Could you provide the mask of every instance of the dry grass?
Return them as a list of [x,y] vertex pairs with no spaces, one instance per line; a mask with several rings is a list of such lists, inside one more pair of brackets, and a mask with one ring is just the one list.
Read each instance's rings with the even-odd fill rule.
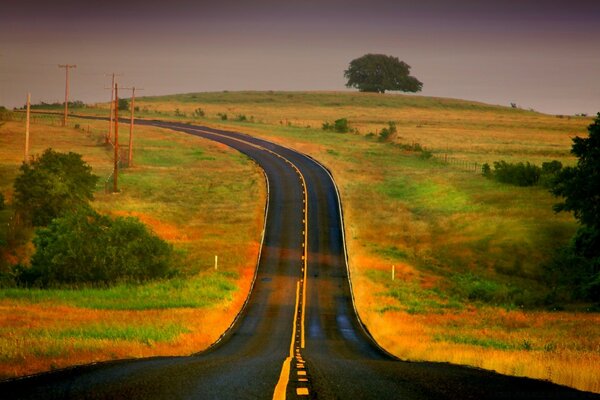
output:
[[381,312],[382,299],[371,293],[384,293],[381,288],[365,279],[358,279],[360,291],[357,295],[357,301],[367,324],[377,341],[387,349],[402,359],[448,362],[467,365],[496,371],[505,374],[543,379],[588,391],[600,392],[600,377],[596,371],[600,362],[600,318],[599,314],[514,310],[510,311],[488,307],[475,307],[442,313],[413,314],[402,311]]
[[[240,309],[248,293],[257,258],[266,192],[261,171],[245,157],[227,147],[187,135],[158,129],[137,127],[136,133],[135,167],[123,170],[120,181],[121,194],[105,194],[103,184],[99,185],[93,207],[104,213],[137,216],[160,236],[173,244],[180,255],[183,270],[192,274],[182,289],[195,291],[193,303],[172,301],[153,309],[152,295],[161,285],[148,284],[131,291],[131,299],[127,298],[127,287],[105,292],[99,301],[86,302],[74,293],[55,291],[44,293],[21,290],[0,291],[0,379],[95,361],[164,355],[188,355],[202,350],[215,341],[229,325]],[[32,154],[41,153],[46,147],[81,153],[103,182],[110,175],[112,150],[101,144],[106,122],[72,119],[70,128],[48,125],[49,118],[41,118],[31,129]],[[13,182],[23,155],[21,149],[24,129],[22,122],[7,122],[0,127],[0,190],[10,202]],[[26,261],[33,248],[28,244],[10,254],[12,262]],[[161,290],[177,290],[178,283],[165,282]],[[219,255],[219,273],[212,271],[215,253]],[[122,128],[121,140],[126,143],[128,130]],[[152,301],[147,307],[143,303],[146,298]],[[115,300],[124,306],[114,307]],[[71,127],[79,123],[80,130]]]
[[[600,337],[597,313],[543,311],[542,306],[549,290],[540,282],[541,266],[552,257],[552,251],[566,243],[577,226],[569,215],[555,215],[550,209],[555,200],[542,188],[515,188],[488,181],[476,174],[430,160],[422,160],[415,154],[368,138],[368,132],[376,133],[392,119],[398,126],[397,143],[419,143],[435,155],[481,163],[499,160],[540,162],[557,159],[566,164],[575,162],[569,153],[571,137],[584,134],[591,119],[553,116],[448,99],[349,93],[312,93],[251,92],[245,93],[206,93],[139,99],[140,115],[188,121],[247,132],[290,146],[317,158],[331,169],[342,194],[351,267],[359,312],[379,342],[401,358],[452,362],[496,370],[504,373],[547,379],[584,390],[600,392],[597,371]],[[340,134],[321,131],[321,123],[347,117],[356,134]],[[468,291],[484,287],[483,296],[470,300]],[[199,107],[206,112],[205,118],[196,118],[191,114]],[[397,280],[390,282],[390,265],[395,264]],[[237,115],[245,115],[250,122],[235,122]],[[228,113],[229,121],[222,121],[217,114]]]
[[[516,188],[489,181],[476,174],[431,160],[421,160],[416,154],[364,137],[370,132],[376,133],[392,119],[398,126],[397,143],[419,143],[434,154],[480,163],[499,160],[541,162],[557,159],[567,165],[575,162],[569,153],[572,136],[585,134],[590,119],[544,115],[520,110],[445,99],[348,93],[248,93],[205,93],[142,99],[138,103],[148,116],[189,120],[250,133],[287,145],[316,157],[331,169],[340,188],[345,214],[350,261],[359,312],[379,342],[390,351],[405,359],[446,361],[496,370],[503,373],[547,379],[584,390],[600,392],[597,368],[600,359],[598,314],[582,312],[551,312],[542,310],[548,291],[541,281],[542,265],[550,260],[555,249],[566,243],[577,226],[570,215],[553,213],[551,207],[555,200],[543,188]],[[321,131],[321,123],[345,117],[358,133],[340,134]],[[192,113],[201,106],[207,117],[193,119]],[[390,283],[390,265],[396,265],[396,281]],[[243,114],[254,123],[230,121]],[[221,121],[217,113],[228,113],[229,121]],[[187,116],[173,116],[176,109]]]

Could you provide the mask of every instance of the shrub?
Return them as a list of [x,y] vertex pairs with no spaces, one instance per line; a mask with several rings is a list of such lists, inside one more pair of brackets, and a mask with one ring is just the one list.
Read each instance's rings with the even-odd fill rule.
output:
[[551,187],[557,176],[562,169],[562,163],[556,160],[543,163],[541,168],[528,162],[508,163],[502,160],[494,162],[494,169],[492,170],[489,164],[485,163],[482,167],[482,173],[485,177],[492,178],[504,183],[520,186],[530,186],[539,185],[547,187]]
[[16,209],[30,222],[35,226],[45,226],[53,219],[67,211],[87,205],[92,198],[98,177],[91,173],[91,167],[83,161],[80,154],[74,153],[60,153],[48,148],[40,157],[36,158],[30,163],[23,163],[20,168],[21,174],[15,179],[14,186],[15,193],[14,202]]
[[0,194],[0,211],[5,209],[5,199],[3,194],[1,192]]
[[203,109],[201,108],[197,108],[196,110],[195,108],[194,115],[197,117],[204,117],[205,115],[205,113]]
[[31,260],[31,267],[21,271],[18,281],[23,284],[47,287],[69,285],[107,285],[118,282],[138,282],[172,276],[171,264],[172,250],[171,246],[150,232],[143,223],[134,218],[117,218],[113,220],[88,208],[82,208],[54,220],[45,228],[38,228],[33,242],[37,250]]
[[239,114],[236,118],[236,121],[243,122],[247,121],[247,117],[243,114]]
[[334,123],[334,128],[335,132],[341,133],[345,133],[349,132],[349,128],[347,119],[345,118],[340,118],[342,119],[335,120]]
[[500,182],[521,186],[532,186],[538,183],[541,175],[541,168],[528,162],[524,163],[520,162],[515,164],[506,162],[502,160],[500,161],[494,162],[494,166],[493,177]]
[[225,113],[219,113],[217,114],[221,119],[222,120],[227,120],[228,118],[227,114]]
[[388,127],[381,130],[379,134],[379,140],[383,142],[391,141],[396,138],[397,132],[396,123],[392,121],[388,121]]
[[490,166],[488,163],[484,163],[482,166],[482,175],[489,178],[492,177],[492,171]]
[[125,111],[129,110],[130,106],[129,100],[124,98],[119,98],[118,101],[118,109],[121,110]]
[[346,118],[340,118],[342,119],[335,120],[333,124],[327,121],[322,124],[322,129],[325,130],[330,131],[334,131],[340,133],[346,133],[350,131],[350,126],[349,128],[348,122]]
[[539,183],[541,186],[549,188],[553,187],[557,177],[563,167],[561,161],[554,160],[550,162],[546,162],[542,163],[542,168],[541,175]]

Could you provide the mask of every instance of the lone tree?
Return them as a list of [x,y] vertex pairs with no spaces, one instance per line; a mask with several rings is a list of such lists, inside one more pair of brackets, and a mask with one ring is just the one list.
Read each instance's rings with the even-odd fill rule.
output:
[[345,86],[358,88],[362,92],[370,92],[385,93],[386,90],[391,90],[407,92],[419,92],[424,84],[414,77],[409,75],[411,67],[396,57],[379,54],[367,54],[351,61],[348,69],[343,74],[348,80]]
[[73,152],[65,153],[60,153],[48,148],[41,156],[35,159],[30,163],[23,163],[20,168],[21,173],[14,181],[15,197],[15,207],[35,226],[45,226],[53,219],[61,215],[66,211],[87,205],[92,198],[98,177],[92,174],[90,166],[82,160],[81,155]]
[[585,297],[600,302],[600,112],[594,121],[588,128],[589,138],[574,137],[571,153],[578,157],[577,166],[563,168],[555,180],[551,191],[556,196],[565,198],[563,202],[555,205],[554,210],[559,211],[571,211],[582,226],[579,229],[571,245],[572,258],[571,265],[577,271],[570,271],[571,274],[578,274],[580,289]]

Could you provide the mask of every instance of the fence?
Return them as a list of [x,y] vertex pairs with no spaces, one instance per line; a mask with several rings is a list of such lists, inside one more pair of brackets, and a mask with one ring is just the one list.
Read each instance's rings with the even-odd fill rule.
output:
[[477,173],[482,173],[483,164],[449,156],[448,156],[447,152],[443,154],[432,154],[432,158],[433,158],[444,164],[458,168],[465,171]]

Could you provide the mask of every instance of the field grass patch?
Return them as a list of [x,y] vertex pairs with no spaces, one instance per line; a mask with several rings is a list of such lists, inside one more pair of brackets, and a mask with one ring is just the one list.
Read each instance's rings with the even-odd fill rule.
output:
[[45,302],[94,309],[117,310],[141,310],[179,308],[200,308],[209,307],[223,301],[230,301],[233,294],[238,288],[233,279],[231,274],[221,273],[213,273],[185,279],[180,278],[139,285],[121,284],[105,289],[95,288],[73,289],[34,289],[8,288],[0,289],[0,298],[12,299],[30,303],[41,303]]

